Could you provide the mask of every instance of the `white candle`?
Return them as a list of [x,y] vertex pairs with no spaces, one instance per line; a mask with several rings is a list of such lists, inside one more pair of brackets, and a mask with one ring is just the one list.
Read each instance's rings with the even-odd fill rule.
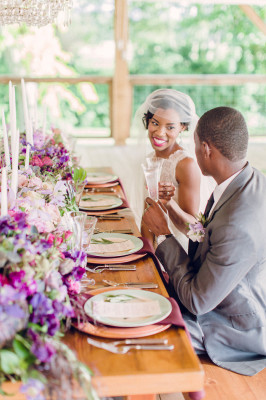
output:
[[2,108],[2,119],[3,135],[4,145],[5,157],[5,161],[7,169],[9,169],[10,165],[10,155],[9,150],[8,137],[6,125],[5,118],[4,110]]
[[13,114],[14,113],[13,108],[13,88],[12,83],[13,82],[9,81],[9,104],[10,122],[10,127],[11,145],[11,152],[13,155],[13,148],[14,146],[12,134]]
[[11,122],[10,120],[11,128],[11,147],[12,157],[15,150],[15,145],[17,133],[16,130],[16,107],[15,92],[15,88],[13,85],[12,90],[12,97],[10,113]]
[[47,108],[48,107],[44,106],[43,114],[43,118],[42,133],[44,139],[46,135],[46,129],[47,113]]
[[29,122],[29,114],[28,110],[27,97],[25,84],[24,79],[21,79],[22,96],[23,104],[24,119],[26,135],[26,141],[32,144],[31,141],[30,129]]
[[5,166],[3,169],[2,167],[2,172],[1,191],[1,217],[7,215],[8,211],[7,202],[7,171]]
[[30,146],[28,143],[26,149],[25,164],[25,169],[27,170],[29,167],[29,162],[30,150]]
[[15,143],[14,154],[12,154],[12,170],[11,183],[11,187],[14,193],[16,199],[18,183],[18,165],[19,147],[19,130],[17,130],[15,139]]
[[29,141],[31,145],[34,145],[33,132],[32,122],[30,118],[29,119],[29,131],[30,141]]

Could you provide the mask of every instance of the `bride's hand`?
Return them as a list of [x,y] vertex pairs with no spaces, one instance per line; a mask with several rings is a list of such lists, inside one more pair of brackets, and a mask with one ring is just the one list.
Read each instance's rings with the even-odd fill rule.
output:
[[166,202],[166,203],[171,200],[171,199],[174,195],[175,191],[175,186],[171,183],[165,182],[163,183],[159,182],[159,199],[163,201],[161,202]]

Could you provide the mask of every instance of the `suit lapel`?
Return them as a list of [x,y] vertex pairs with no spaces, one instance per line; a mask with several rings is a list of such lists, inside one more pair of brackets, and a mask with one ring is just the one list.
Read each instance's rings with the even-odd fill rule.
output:
[[219,200],[215,206],[211,215],[209,219],[209,222],[213,220],[215,214],[223,205],[225,203],[234,195],[236,191],[240,189],[251,177],[253,173],[253,169],[248,162],[244,168],[227,187]]
[[[219,200],[215,206],[209,219],[209,223],[213,220],[216,213],[235,193],[238,190],[249,180],[250,180],[253,174],[253,170],[248,161],[244,168],[227,187]],[[189,239],[189,250],[188,254],[192,262],[192,259],[195,263],[199,257],[201,253],[202,243],[198,242],[194,243]],[[190,242],[192,243],[190,246]]]

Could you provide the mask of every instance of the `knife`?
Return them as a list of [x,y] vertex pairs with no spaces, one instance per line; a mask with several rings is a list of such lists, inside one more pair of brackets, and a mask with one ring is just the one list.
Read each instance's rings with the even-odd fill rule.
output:
[[111,287],[119,287],[121,286],[139,288],[154,289],[158,288],[158,284],[151,282],[124,282],[118,283],[103,279],[103,281],[101,281]]
[[123,264],[121,265],[117,264],[106,265],[102,264],[104,265],[99,265],[94,268],[95,271],[102,269],[107,270],[123,271],[127,271],[136,270],[136,265],[129,265]]
[[123,285],[126,287],[135,288],[150,289],[154,289],[158,288],[158,284],[152,283],[142,283],[144,284],[139,283],[135,283],[131,282],[133,283]]
[[119,220],[125,217],[121,215],[98,215],[98,216],[96,215],[97,218],[101,220],[105,219],[108,220]]
[[130,229],[114,229],[110,230],[105,230],[94,232],[97,233],[118,233],[133,234],[133,231]]
[[105,187],[107,188],[101,187],[103,188],[87,188],[86,187],[85,192],[115,192],[115,189],[113,188],[109,188]]

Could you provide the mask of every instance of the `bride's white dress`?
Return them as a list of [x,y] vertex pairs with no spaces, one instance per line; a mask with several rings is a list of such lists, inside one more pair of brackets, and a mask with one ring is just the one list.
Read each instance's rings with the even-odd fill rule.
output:
[[[173,198],[178,204],[178,183],[176,179],[175,173],[177,164],[183,159],[188,157],[192,158],[188,152],[184,149],[180,149],[170,155],[168,159],[163,159],[163,161],[160,178],[160,182],[169,182],[173,183],[176,189]],[[173,221],[169,220],[169,226],[171,230],[179,242],[186,251],[188,250],[188,237],[178,230],[172,222]],[[148,157],[152,158],[156,156],[154,151]]]

